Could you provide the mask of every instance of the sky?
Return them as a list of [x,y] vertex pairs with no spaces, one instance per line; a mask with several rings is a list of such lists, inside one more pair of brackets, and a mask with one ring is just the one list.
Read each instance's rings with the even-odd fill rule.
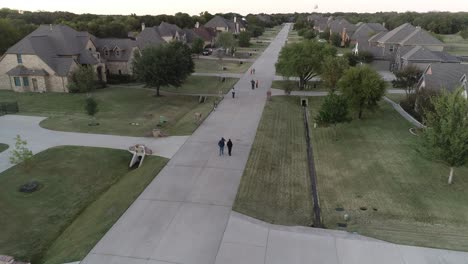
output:
[[468,11],[468,5],[467,0],[390,0],[310,0],[233,0],[174,0],[170,1],[164,0],[115,0],[111,1],[97,0],[47,0],[43,1],[31,0],[0,0],[0,7],[5,7],[15,9],[33,11],[41,10],[48,11],[67,11],[79,14],[85,13],[102,14],[120,14],[127,15],[133,13],[140,15],[148,15],[167,14],[171,15],[177,12],[182,12],[194,15],[204,11],[215,13],[235,12],[244,15],[251,13],[279,13],[302,12],[363,12],[396,11],[400,12],[411,11],[423,12],[432,11],[449,11],[453,12],[464,11]]

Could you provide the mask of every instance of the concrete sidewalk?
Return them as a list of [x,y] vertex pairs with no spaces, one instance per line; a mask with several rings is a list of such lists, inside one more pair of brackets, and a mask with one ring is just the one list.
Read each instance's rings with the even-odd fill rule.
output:
[[152,150],[154,155],[171,158],[184,143],[188,138],[188,136],[175,136],[164,138],[157,138],[134,137],[94,134],[66,132],[54,131],[42,128],[39,124],[46,117],[25,116],[15,115],[0,116],[0,142],[8,144],[9,148],[0,154],[0,173],[13,166],[9,161],[10,151],[14,147],[16,135],[19,135],[28,142],[28,148],[36,154],[49,148],[66,145],[78,146],[101,147],[126,150],[131,146],[137,144],[144,144]]
[[[271,87],[275,70],[274,66],[280,51],[286,40],[290,26],[288,24],[254,64],[256,75],[244,74],[236,86],[236,98],[232,99],[229,93],[216,110],[210,115],[187,141],[150,185],[94,248],[82,263],[90,264],[119,263],[147,263],[214,264],[236,195],[239,183],[251,149],[266,100],[267,88]],[[218,155],[217,141],[222,137],[231,138],[234,144],[232,157]],[[259,79],[260,89],[251,90],[250,83],[252,78]]]

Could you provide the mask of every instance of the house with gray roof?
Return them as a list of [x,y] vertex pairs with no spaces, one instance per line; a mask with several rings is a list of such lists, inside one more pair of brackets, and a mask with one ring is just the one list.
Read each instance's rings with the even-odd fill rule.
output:
[[96,38],[87,32],[79,32],[65,25],[41,25],[34,31],[8,49],[0,59],[0,89],[7,89],[21,92],[26,91],[47,92],[45,91],[62,92],[68,92],[68,83],[70,74],[81,65],[87,65],[94,68],[98,79],[102,81],[106,81],[105,70],[105,64],[96,48]]
[[227,19],[221,16],[218,15],[214,17],[204,25],[206,28],[210,28],[216,31],[217,32],[230,32],[234,34],[238,34],[246,30],[246,26],[242,19],[238,19],[237,17],[234,17],[233,21]]
[[106,66],[106,75],[129,75],[133,74],[132,68],[132,64],[135,53],[139,51],[136,41],[131,39],[111,38],[100,38],[96,40],[96,47],[97,51],[101,54],[101,60],[103,60]]
[[145,23],[142,23],[142,31],[135,37],[137,45],[139,49],[143,49],[146,47],[154,45],[159,45],[164,43],[168,43],[174,41],[180,41],[184,43],[188,42],[187,41],[186,37],[186,31],[182,30],[176,25],[164,22],[163,21],[160,25],[152,27],[145,27]]
[[443,51],[444,47],[443,43],[428,32],[424,30],[419,27],[415,27],[408,23],[406,23],[384,34],[379,34],[379,37],[375,36],[369,40],[370,44],[380,48],[380,52],[379,56],[391,60],[393,60],[398,48],[408,46],[422,46],[430,50],[435,51]]
[[216,36],[216,32],[214,29],[205,27],[198,22],[196,22],[195,27],[194,29],[193,27],[193,33],[197,36],[195,37],[201,38],[204,42],[204,47],[213,47],[215,43]]
[[424,70],[429,64],[438,63],[461,63],[461,60],[457,57],[447,53],[443,51],[433,51],[425,47],[421,46],[405,46],[399,48],[396,54],[395,65],[395,70],[400,70],[409,65],[414,65],[419,67]]
[[352,35],[351,38],[351,44],[355,45],[356,43],[360,43],[362,46],[365,42],[369,42],[369,39],[379,33],[385,33],[389,31],[382,24],[378,23],[365,23],[361,22],[357,24],[356,25],[356,29]]
[[427,89],[436,91],[440,91],[444,90],[453,91],[461,87],[464,89],[463,96],[468,99],[468,87],[467,83],[468,69],[468,64],[451,64],[435,63],[427,66],[418,84],[418,89]]

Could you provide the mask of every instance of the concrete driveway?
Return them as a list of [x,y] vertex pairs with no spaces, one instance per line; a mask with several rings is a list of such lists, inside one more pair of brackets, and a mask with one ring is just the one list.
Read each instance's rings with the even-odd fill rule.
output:
[[147,138],[92,134],[54,131],[39,127],[39,123],[46,118],[44,117],[27,116],[15,115],[0,116],[0,142],[8,144],[10,148],[0,154],[0,173],[12,166],[9,161],[10,151],[14,147],[16,135],[19,135],[28,142],[28,148],[32,150],[34,154],[45,150],[52,147],[67,145],[79,146],[102,147],[127,150],[131,146],[137,144],[144,144],[153,150],[153,154],[167,158],[171,158],[184,143],[188,138],[188,136],[175,136],[164,138]]

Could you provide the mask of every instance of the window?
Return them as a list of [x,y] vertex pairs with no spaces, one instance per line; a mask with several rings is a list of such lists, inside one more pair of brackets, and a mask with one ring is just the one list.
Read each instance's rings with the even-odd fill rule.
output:
[[394,52],[395,48],[395,46],[393,45],[391,46],[390,46],[389,50],[390,52]]
[[17,54],[17,62],[20,64],[22,64],[22,55],[21,54]]
[[24,86],[28,87],[29,85],[29,81],[28,77],[23,77],[23,86]]
[[21,82],[20,77],[14,77],[14,82],[16,87],[20,87],[21,86]]
[[116,56],[120,56],[120,51],[118,50],[116,50],[115,53]]

